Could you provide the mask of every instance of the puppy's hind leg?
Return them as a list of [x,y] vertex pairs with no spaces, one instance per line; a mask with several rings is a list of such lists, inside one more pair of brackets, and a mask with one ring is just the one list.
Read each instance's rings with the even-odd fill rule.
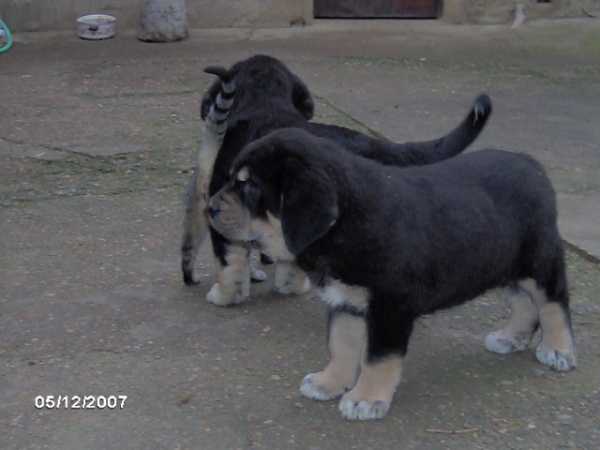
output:
[[494,332],[489,333],[486,337],[485,342],[485,348],[489,351],[502,354],[505,354],[517,351],[524,351],[529,345],[533,336],[539,325],[539,316],[537,307],[533,303],[531,295],[520,284],[516,284],[503,289],[511,307],[511,316],[507,325],[504,329]]
[[577,354],[571,326],[568,295],[566,287],[566,282],[559,279],[555,289],[547,289],[539,288],[535,281],[529,280],[525,285],[532,297],[539,311],[540,323],[542,331],[542,338],[536,350],[536,356],[539,361],[557,371],[568,371],[577,366]]
[[183,232],[181,250],[181,265],[184,283],[188,285],[198,284],[201,278],[195,269],[195,264],[200,247],[204,240],[208,232],[208,222],[204,213],[205,203],[202,192],[198,183],[198,171],[196,170],[187,186],[184,197],[184,210]]

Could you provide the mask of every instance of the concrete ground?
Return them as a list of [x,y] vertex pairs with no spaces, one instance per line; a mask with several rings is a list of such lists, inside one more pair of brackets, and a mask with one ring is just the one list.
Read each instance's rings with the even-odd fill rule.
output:
[[[143,44],[127,31],[109,41],[80,41],[74,33],[17,35],[14,48],[0,57],[0,443],[2,449],[387,449],[600,449],[600,195],[600,20],[529,23],[514,31],[505,27],[451,26],[436,21],[317,21],[313,27],[269,30],[195,30],[188,40],[173,44]],[[334,401],[316,403],[300,396],[299,385],[304,375],[321,369],[327,361],[325,309],[311,294],[290,299],[271,294],[269,282],[257,286],[249,303],[221,309],[203,300],[216,277],[208,244],[199,261],[204,280],[198,287],[183,286],[179,266],[181,211],[180,198],[193,164],[201,127],[198,117],[199,98],[213,78],[201,72],[209,64],[229,65],[256,52],[279,57],[307,82],[317,101],[316,120],[350,126],[400,141],[437,138],[462,120],[475,96],[484,90],[493,98],[494,114],[474,148],[491,146],[533,154],[546,166],[559,194],[560,226],[569,247],[567,256],[574,330],[579,351],[579,366],[571,373],[555,373],[536,362],[533,347],[520,354],[501,356],[483,350],[484,334],[501,326],[509,312],[494,292],[465,306],[420,319],[412,340],[403,379],[386,419],[375,423],[344,422]],[[73,408],[74,396],[115,397],[116,407],[91,410]],[[35,404],[50,396],[68,396],[69,407],[37,409]]]

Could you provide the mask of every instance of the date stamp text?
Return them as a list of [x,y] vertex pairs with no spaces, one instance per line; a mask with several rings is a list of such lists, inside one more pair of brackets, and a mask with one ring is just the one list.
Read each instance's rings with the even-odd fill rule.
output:
[[77,409],[92,410],[96,409],[101,410],[107,409],[111,410],[118,409],[124,409],[127,395],[113,395],[109,396],[97,395],[87,395],[83,396],[73,395],[54,395],[40,396],[35,397],[34,405],[36,409]]

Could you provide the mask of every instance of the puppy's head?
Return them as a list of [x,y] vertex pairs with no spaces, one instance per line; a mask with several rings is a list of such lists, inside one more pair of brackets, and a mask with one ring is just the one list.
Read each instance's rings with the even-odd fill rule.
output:
[[289,252],[296,255],[326,234],[338,218],[338,195],[327,163],[318,156],[327,151],[321,147],[334,144],[297,129],[278,130],[244,148],[233,165],[229,182],[209,200],[208,209],[212,226],[225,237],[235,242],[245,242],[262,249],[272,246],[274,241],[281,240]]
[[[236,85],[238,94],[233,106],[234,111],[239,101],[239,97],[246,93],[282,99],[291,104],[305,119],[310,120],[314,112],[314,103],[311,95],[305,83],[288,69],[281,61],[266,55],[256,55],[232,65],[229,73]],[[221,88],[221,83],[218,79],[209,88],[203,97],[201,107],[201,116],[204,121]]]

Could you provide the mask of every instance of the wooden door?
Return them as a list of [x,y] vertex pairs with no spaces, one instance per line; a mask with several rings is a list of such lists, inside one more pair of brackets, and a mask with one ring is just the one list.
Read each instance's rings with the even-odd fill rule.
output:
[[438,3],[442,0],[314,0],[314,14],[315,18],[437,18],[438,12]]

